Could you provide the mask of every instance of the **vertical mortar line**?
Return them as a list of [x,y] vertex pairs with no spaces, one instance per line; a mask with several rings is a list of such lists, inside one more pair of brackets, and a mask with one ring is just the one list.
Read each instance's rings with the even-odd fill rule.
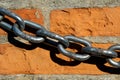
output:
[[42,10],[42,14],[44,18],[44,27],[48,30],[50,30],[50,14],[51,10],[50,9],[44,10],[46,9],[40,9]]

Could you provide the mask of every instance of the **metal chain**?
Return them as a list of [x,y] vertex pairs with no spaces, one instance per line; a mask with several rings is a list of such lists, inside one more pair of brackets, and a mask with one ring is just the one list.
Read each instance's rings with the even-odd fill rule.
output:
[[[16,14],[6,9],[2,8],[0,8],[0,26],[4,29],[8,30],[12,32],[17,36],[22,38],[33,43],[45,43],[55,47],[64,55],[68,57],[79,61],[83,61],[87,60],[92,56],[98,57],[105,58],[107,62],[111,65],[116,68],[120,68],[120,62],[114,61],[113,58],[118,58],[118,52],[117,54],[116,50],[120,50],[120,44],[118,44],[111,46],[107,49],[98,48],[92,47],[92,44],[88,41],[84,39],[69,35],[70,36],[61,36],[52,32],[46,30],[45,28],[38,24],[30,21],[24,20]],[[71,52],[65,49],[68,48],[71,43],[76,43],[80,45],[81,46],[82,46],[80,54]],[[22,31],[26,28],[24,27],[28,27],[36,30],[35,36],[32,36],[25,33]],[[4,16],[7,16],[15,20],[16,22],[14,23]]]

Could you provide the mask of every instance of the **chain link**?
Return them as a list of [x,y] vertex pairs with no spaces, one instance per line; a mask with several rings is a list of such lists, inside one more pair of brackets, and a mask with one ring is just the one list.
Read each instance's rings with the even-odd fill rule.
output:
[[[88,54],[76,54],[72,52],[65,50],[64,46],[62,44],[58,44],[58,48],[60,52],[64,55],[76,60],[83,61],[84,61],[90,58],[90,55]],[[69,40],[69,43],[71,41],[76,43],[76,42],[84,45],[87,46],[91,47],[91,44],[87,41],[83,39],[75,37],[76,36],[65,36],[64,38]]]
[[[33,43],[45,43],[55,47],[64,55],[68,57],[79,61],[83,61],[87,60],[92,56],[97,57],[101,57],[106,59],[109,64],[116,68],[120,68],[120,62],[114,61],[113,58],[118,58],[118,54],[117,51],[120,50],[120,45],[118,44],[112,46],[107,49],[104,49],[92,47],[92,44],[88,41],[84,39],[73,36],[61,36],[52,32],[48,31],[43,27],[40,25],[30,21],[24,20],[16,14],[6,9],[2,8],[0,8],[0,24],[1,28],[8,30],[12,32],[17,36],[22,38]],[[82,52],[78,53],[71,52],[67,50],[65,49],[68,48],[71,43],[79,44],[82,48],[81,47],[81,51]],[[26,27],[31,28],[36,30],[35,36],[32,36],[23,32],[23,31]],[[11,22],[8,18],[4,17],[7,16],[15,20],[16,21],[15,23]]]
[[[112,58],[107,58],[106,61],[107,59],[108,63],[117,68],[120,68],[120,62],[115,62],[117,61],[112,60]],[[120,44],[115,44],[117,45],[114,45],[108,48],[110,49],[107,49],[111,51],[120,50]]]
[[[12,28],[12,29],[15,34],[16,35],[24,39],[34,43],[40,43],[44,41],[45,39],[42,37],[33,36],[26,34],[23,32],[18,28],[20,26],[16,23],[15,23]],[[37,28],[40,29],[45,29],[43,27],[39,26],[39,25],[29,21],[24,21],[25,25],[32,27],[31,26],[36,28],[37,30]]]
[[4,17],[3,17],[1,13],[0,17],[0,21],[3,20]]
[[18,22],[19,28],[20,30],[24,30],[25,26],[25,24],[22,18],[21,18],[16,14],[6,9],[2,8],[0,8],[0,15],[1,13],[4,17],[4,15],[8,16],[13,19],[16,20],[17,24]]
[[89,47],[83,47],[82,50],[82,52],[87,53],[96,57],[109,58],[114,58],[118,56],[118,54],[117,53],[113,51],[108,49],[108,50],[103,49],[99,48]]
[[58,40],[58,42],[63,44],[66,48],[67,46],[68,48],[69,44],[68,40],[61,36],[52,32],[46,31],[48,30],[41,30],[43,29],[37,31],[37,35],[47,37]]

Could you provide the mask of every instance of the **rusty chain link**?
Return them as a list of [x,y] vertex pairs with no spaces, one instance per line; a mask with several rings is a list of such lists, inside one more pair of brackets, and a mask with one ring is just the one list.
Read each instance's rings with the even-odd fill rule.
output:
[[[61,36],[52,32],[51,32],[47,30],[43,27],[40,25],[30,21],[24,20],[16,14],[6,9],[2,8],[0,8],[0,26],[4,29],[8,30],[12,32],[17,36],[26,40],[33,43],[46,43],[55,47],[64,55],[68,57],[79,61],[83,61],[87,60],[92,56],[105,58],[107,62],[111,65],[116,68],[120,68],[120,62],[114,61],[113,58],[118,58],[118,52],[117,54],[116,50],[120,50],[120,44],[117,44],[112,46],[105,50],[106,49],[92,47],[92,44],[88,41],[84,39],[69,35],[70,36]],[[65,49],[68,48],[71,43],[76,43],[80,45],[81,46],[82,46],[80,54],[71,52]],[[22,31],[26,28],[24,27],[29,27],[36,30],[35,36],[32,36],[25,33]],[[15,20],[17,22],[13,23],[14,22],[9,23],[8,21],[5,20],[9,20],[4,16],[7,16]]]

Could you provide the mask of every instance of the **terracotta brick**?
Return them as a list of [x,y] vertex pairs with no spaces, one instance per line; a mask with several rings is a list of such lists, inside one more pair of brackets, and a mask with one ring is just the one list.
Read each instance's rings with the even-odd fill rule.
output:
[[[0,74],[22,74],[26,73],[29,74],[106,74],[112,71],[109,70],[109,68],[106,68],[105,72],[104,70],[104,66],[102,71],[101,67],[100,69],[98,66],[97,68],[99,62],[100,63],[104,60],[96,58],[94,62],[94,59],[89,61],[83,62],[66,62],[72,60],[66,57],[61,54],[54,54],[55,52],[51,51],[53,50],[53,48],[49,48],[48,50],[43,47],[45,46],[40,46],[43,48],[38,47],[30,50],[26,50],[24,47],[23,49],[15,46],[11,44],[1,44],[0,47]],[[107,48],[109,46],[113,44],[95,44],[92,46],[98,46],[102,48],[103,46]],[[55,57],[56,56],[58,57]],[[97,63],[97,66],[96,65]],[[101,66],[102,68],[102,65]]]
[[[10,10],[16,13],[18,15],[23,19],[32,21],[37,23],[43,25],[43,16],[40,10],[36,9],[19,9],[15,10]],[[0,29],[0,35],[5,35],[6,33],[4,30]],[[14,22],[14,20],[8,17],[6,18],[8,18]]]
[[119,17],[120,11],[120,7],[109,8],[105,7],[107,8],[81,8],[83,9],[78,8],[58,10],[53,10],[51,13],[50,27],[53,32],[64,35],[75,35],[80,37],[81,36],[120,36],[120,30],[118,29],[120,25],[120,15]]
[[[71,59],[61,54],[51,47],[42,45],[38,46],[34,48],[34,46],[27,46],[20,44],[15,43],[17,44],[16,46],[12,44],[0,44],[0,74],[25,74],[23,73],[30,74],[101,74],[116,73],[117,69],[114,69],[109,66],[105,61],[100,58],[95,58],[95,56],[93,60],[92,57],[90,60],[82,62],[74,61]],[[72,34],[70,35],[83,36],[119,36],[119,32],[116,28],[119,24],[119,17],[118,13],[120,13],[119,10],[120,8],[118,7],[114,8],[102,8],[74,9],[56,10],[52,11],[51,16],[51,31],[63,35]],[[38,10],[30,9],[23,9],[21,10],[13,10],[14,12],[18,14],[25,19],[31,20],[38,23],[43,24],[43,16],[41,16],[42,14]],[[93,46],[96,47],[103,48],[107,49],[108,47],[112,45],[113,44],[107,43],[109,44],[99,44],[93,43]],[[67,49],[74,52],[78,51],[77,50],[73,48],[79,48],[79,46],[75,46],[75,45],[70,49],[71,48]],[[5,35],[4,31],[1,30],[0,33],[1,31],[0,35]],[[104,64],[109,67],[106,67],[102,64]],[[17,46],[20,46],[24,48],[20,48]],[[32,47],[33,47],[33,49],[29,49]],[[38,15],[39,13],[40,15],[40,16]]]

